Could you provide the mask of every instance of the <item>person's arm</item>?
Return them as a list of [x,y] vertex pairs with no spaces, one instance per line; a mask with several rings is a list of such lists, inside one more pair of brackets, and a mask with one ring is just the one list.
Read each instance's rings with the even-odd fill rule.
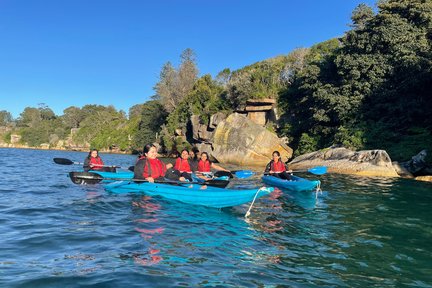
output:
[[266,165],[265,170],[264,172],[267,173],[271,173],[270,168],[271,170],[271,167],[272,161],[271,161]]
[[219,171],[223,171],[230,172],[230,171],[212,162],[211,164],[211,168],[212,168]]
[[90,170],[89,159],[87,156],[84,161],[83,168],[85,172],[86,170],[86,172]]
[[134,178],[139,179],[144,179],[144,174],[143,176],[144,170],[145,159],[141,159],[140,161],[139,159],[134,168]]

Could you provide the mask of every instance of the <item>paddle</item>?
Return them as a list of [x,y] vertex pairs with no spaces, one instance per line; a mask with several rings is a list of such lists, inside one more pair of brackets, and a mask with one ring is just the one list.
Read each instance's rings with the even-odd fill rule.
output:
[[[56,164],[65,165],[84,165],[84,163],[79,162],[75,162],[69,159],[65,158],[53,158],[53,160]],[[134,166],[126,167],[117,166],[109,165],[102,165],[98,167],[122,168],[121,169],[129,170],[133,172]]]
[[[327,167],[325,166],[316,166],[306,170],[298,170],[292,171],[293,173],[302,172],[307,172],[311,173],[315,175],[322,175],[327,173]],[[263,174],[266,175],[271,175],[271,174],[267,172]]]
[[[117,181],[122,181],[145,182],[149,182],[148,180],[142,179],[132,179],[122,178],[108,177],[104,177],[96,173],[90,172],[69,172],[69,176],[74,184],[95,184],[100,182],[104,180]],[[203,182],[187,182],[167,180],[159,181],[161,180],[155,180],[155,183],[167,184],[176,185],[187,185],[191,184],[206,185],[213,186],[221,188],[225,188],[230,182],[226,180],[214,179],[211,180],[207,180]]]
[[248,178],[254,175],[256,173],[250,170],[233,170],[231,171],[218,171],[213,174],[217,177],[223,176],[227,176],[231,178],[235,177],[234,176],[234,174],[237,178],[242,179]]

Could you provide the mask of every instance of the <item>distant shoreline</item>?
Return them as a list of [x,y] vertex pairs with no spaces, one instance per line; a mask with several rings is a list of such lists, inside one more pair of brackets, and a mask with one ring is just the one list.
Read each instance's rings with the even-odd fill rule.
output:
[[[37,147],[19,146],[15,147],[3,146],[0,145],[0,150],[1,148],[10,149],[18,149],[37,150],[56,151],[76,152],[87,152],[91,149],[70,149],[52,148],[48,148],[50,149]],[[112,152],[101,150],[100,153],[107,154],[113,154],[130,155],[134,155],[134,154],[127,152]]]

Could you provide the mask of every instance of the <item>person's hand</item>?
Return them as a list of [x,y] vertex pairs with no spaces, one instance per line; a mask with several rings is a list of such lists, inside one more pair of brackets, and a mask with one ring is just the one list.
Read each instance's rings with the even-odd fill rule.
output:
[[289,170],[285,172],[292,174],[294,172],[291,170]]
[[149,177],[145,179],[147,180],[147,181],[151,183],[154,183],[155,180],[153,179],[155,178]]
[[185,182],[186,180],[183,176],[179,178],[179,181]]
[[166,163],[166,168],[169,169],[173,167],[174,166],[170,163],[168,163],[167,165]]

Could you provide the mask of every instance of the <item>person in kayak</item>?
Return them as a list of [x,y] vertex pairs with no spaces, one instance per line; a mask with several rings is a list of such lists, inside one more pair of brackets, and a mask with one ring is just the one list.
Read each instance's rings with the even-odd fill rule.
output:
[[272,176],[287,180],[292,180],[291,175],[292,171],[288,169],[287,165],[283,162],[282,163],[281,157],[279,151],[274,151],[272,154],[272,160],[266,165],[265,172],[266,173]]
[[196,170],[193,170],[195,167],[192,162],[189,158],[189,153],[187,149],[183,149],[181,153],[180,157],[177,158],[174,167],[174,169],[179,171],[181,176],[188,180],[192,182],[193,181],[192,177],[192,173]]
[[191,165],[191,170],[193,171],[197,171],[199,159],[198,155],[199,151],[195,148],[191,148],[193,149],[190,149],[188,153],[189,153],[189,161]]
[[157,149],[155,145],[152,144],[148,144],[144,146],[142,155],[137,162],[134,169],[134,178],[139,179],[143,179],[147,180],[153,184],[155,180],[161,181],[165,181],[165,177],[171,180],[176,180],[185,181],[184,177],[180,177],[180,173],[172,170],[172,163],[164,164],[161,160],[157,158]]
[[212,178],[211,173],[211,168],[219,171],[223,171],[227,172],[227,176],[231,173],[230,171],[214,163],[209,160],[209,156],[207,152],[202,152],[197,167],[197,176],[201,178],[206,180],[210,178],[211,179]]
[[91,149],[87,157],[85,158],[83,166],[85,172],[89,171],[90,170],[94,170],[110,172],[115,172],[115,167],[106,167],[102,159],[99,155],[97,149]]

